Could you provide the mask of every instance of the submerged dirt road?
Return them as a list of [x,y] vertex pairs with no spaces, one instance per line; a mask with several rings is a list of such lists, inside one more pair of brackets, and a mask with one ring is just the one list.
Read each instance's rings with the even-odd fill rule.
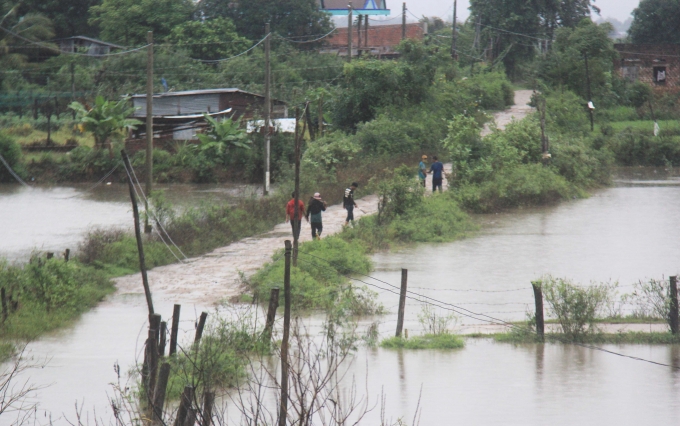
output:
[[[214,305],[225,299],[239,295],[242,290],[242,276],[248,278],[269,261],[276,251],[284,248],[284,241],[292,237],[290,224],[282,223],[269,232],[261,235],[244,239],[195,258],[188,259],[183,262],[155,268],[148,272],[149,281],[154,300],[158,299],[174,303],[194,303],[200,305]],[[498,128],[502,129],[514,119],[519,121],[534,109],[528,105],[532,94],[532,90],[520,90],[515,92],[515,106],[494,114],[494,119]],[[347,212],[339,205],[335,205],[328,208],[323,216],[324,226],[323,237],[340,232]],[[143,294],[140,273],[122,277],[114,280],[120,294]],[[377,212],[378,198],[374,195],[369,195],[357,200],[359,208],[354,210],[357,219]],[[303,221],[300,242],[311,241],[311,230],[309,224]],[[451,164],[445,164],[445,172],[451,174]],[[427,188],[431,188],[431,175],[428,175]],[[484,135],[491,133],[487,125],[482,133]],[[414,158],[414,169],[417,167],[418,158]],[[284,219],[284,206],[281,206],[281,215]],[[445,190],[448,184],[445,178],[443,185]],[[357,192],[361,194],[361,187]]]

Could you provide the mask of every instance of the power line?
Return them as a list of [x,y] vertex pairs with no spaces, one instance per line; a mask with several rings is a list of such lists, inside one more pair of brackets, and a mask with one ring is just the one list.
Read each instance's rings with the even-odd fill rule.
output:
[[[492,317],[483,313],[477,313],[446,302],[431,298],[427,298],[434,302],[423,300],[420,302],[435,306],[445,310],[448,310],[463,316],[497,325],[500,325],[523,331],[532,331],[527,327],[522,327],[497,318]],[[571,344],[594,350],[595,350],[625,358],[680,370],[680,366],[675,366],[617,352],[591,345],[567,340],[555,337],[564,344]],[[373,286],[390,292],[399,295],[400,293],[389,289],[385,289],[379,286],[352,277],[346,274],[342,274],[333,266],[334,271],[339,274],[371,286]],[[373,277],[358,273],[388,285],[398,290],[399,287]],[[299,254],[312,256],[326,261],[332,267],[332,264],[324,259],[310,254],[300,252]],[[418,300],[417,298],[408,295],[408,290],[405,297],[414,300]],[[473,315],[489,317],[490,320],[474,317]],[[456,310],[461,309],[472,314],[470,315]],[[452,306],[455,308],[449,308],[439,304]],[[416,293],[412,293],[418,296],[423,296]],[[311,262],[307,262],[313,265],[318,266]]]
[[323,39],[327,37],[333,33],[338,29],[334,28],[329,32],[315,39],[311,40],[301,41],[297,41],[278,35],[277,36],[278,38],[294,43],[302,44],[309,43],[313,43]]

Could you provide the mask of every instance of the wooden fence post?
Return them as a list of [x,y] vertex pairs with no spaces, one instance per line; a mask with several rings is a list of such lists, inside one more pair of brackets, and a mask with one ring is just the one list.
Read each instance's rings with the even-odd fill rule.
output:
[[292,249],[292,245],[290,240],[285,240],[285,257],[284,280],[284,323],[281,347],[281,397],[279,411],[279,426],[286,426],[287,422],[288,394],[288,373],[289,369],[288,360],[288,346],[291,314],[290,307],[290,295],[291,291],[290,276]]
[[203,333],[203,332],[206,321],[206,319],[208,314],[206,312],[202,312],[198,323],[195,335],[194,344],[197,348],[199,344]]
[[270,297],[267,315],[265,328],[263,333],[270,338],[271,336],[274,324],[279,302],[279,288],[277,287],[271,289],[270,293]]
[[47,252],[46,257],[49,260],[53,258],[54,256],[54,252]]
[[400,294],[398,316],[396,332],[395,337],[401,337],[402,333],[404,320],[405,308],[407,289],[407,281],[408,269],[402,269],[401,287]]
[[158,353],[161,358],[165,356],[166,339],[167,331],[167,323],[166,321],[162,321],[160,325],[160,336],[158,349]]
[[212,422],[212,415],[215,397],[214,392],[205,392],[203,402],[202,421],[201,426],[210,426]]
[[673,335],[677,335],[679,330],[679,317],[678,319],[679,311],[678,303],[677,280],[677,276],[670,276],[670,310],[669,315],[671,331]]
[[160,326],[161,316],[157,314],[149,315],[149,324],[148,336],[146,346],[146,354],[148,377],[146,385],[149,406],[152,406],[154,390],[156,385],[158,370],[158,342],[157,337]]
[[152,408],[153,412],[152,423],[155,426],[159,426],[164,424],[163,419],[163,409],[166,396],[167,385],[168,383],[170,371],[170,364],[166,362],[161,365],[156,385],[153,396],[153,404]]
[[180,404],[177,412],[177,416],[175,420],[174,426],[184,426],[189,411],[191,407],[194,396],[194,387],[190,386],[185,386],[184,390],[181,396]]
[[66,248],[64,254],[64,258],[65,262],[68,262],[70,258],[70,249],[68,248]]
[[544,340],[544,317],[543,300],[542,289],[540,281],[531,282],[535,298],[535,307],[536,311],[535,315],[536,319],[536,329],[537,335],[540,340]]
[[181,305],[175,303],[173,310],[173,316],[172,321],[170,341],[169,356],[171,356],[175,354],[177,350],[178,326],[179,328],[180,315]]

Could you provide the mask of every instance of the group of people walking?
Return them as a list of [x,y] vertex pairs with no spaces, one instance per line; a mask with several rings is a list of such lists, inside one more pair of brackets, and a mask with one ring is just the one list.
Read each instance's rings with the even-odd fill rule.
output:
[[[320,239],[323,229],[322,213],[326,211],[327,207],[327,203],[321,198],[321,194],[317,192],[309,200],[305,209],[305,204],[302,200],[298,199],[297,213],[295,203],[295,193],[291,193],[291,199],[286,206],[286,223],[290,222],[294,238],[299,238],[302,222],[302,216],[311,226],[312,239]],[[444,165],[439,161],[437,156],[433,156],[433,162],[428,169],[426,163],[428,159],[428,155],[423,155],[419,164],[418,174],[421,186],[425,187],[427,174],[432,174],[432,190],[434,193],[437,189],[442,193],[442,184],[444,176]],[[354,191],[358,188],[359,184],[354,181],[349,187],[345,189],[343,196],[343,208],[347,211],[347,215],[344,226],[354,221],[354,209],[358,207],[354,199]]]
[[[290,222],[294,238],[299,238],[302,222],[302,216],[311,226],[312,239],[320,239],[323,229],[322,212],[325,212],[327,208],[327,203],[322,200],[320,192],[315,193],[310,199],[307,204],[307,208],[302,200],[298,199],[297,213],[295,205],[295,193],[291,193],[291,199],[286,206],[286,223]],[[354,221],[354,208],[358,207],[354,199],[354,191],[358,188],[359,184],[354,181],[349,187],[345,189],[343,196],[343,207],[347,212],[347,216],[345,222],[345,226]]]

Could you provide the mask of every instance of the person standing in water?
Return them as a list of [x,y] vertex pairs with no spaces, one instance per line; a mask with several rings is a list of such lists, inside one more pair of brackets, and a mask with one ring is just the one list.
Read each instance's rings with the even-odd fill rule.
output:
[[350,222],[354,223],[354,218],[353,211],[355,207],[358,207],[354,200],[354,191],[358,188],[359,184],[354,181],[350,186],[350,187],[345,190],[343,198],[343,206],[346,211],[347,209],[347,217],[345,223],[346,227]]
[[433,156],[433,162],[430,168],[430,172],[432,172],[432,192],[434,193],[438,187],[440,193],[442,192],[443,170],[444,168],[442,163],[438,161],[438,156]]
[[325,201],[322,200],[320,193],[316,192],[313,197],[309,200],[306,213],[306,219],[311,225],[312,239],[320,239],[323,230],[322,217],[322,212],[326,210],[327,205]]

